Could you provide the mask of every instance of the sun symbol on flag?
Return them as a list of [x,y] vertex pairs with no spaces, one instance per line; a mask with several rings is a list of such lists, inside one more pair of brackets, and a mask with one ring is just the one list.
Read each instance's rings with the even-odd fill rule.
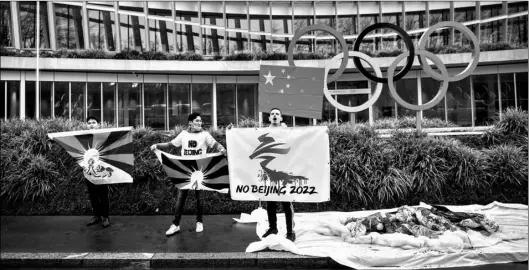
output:
[[195,189],[199,186],[201,186],[204,179],[204,174],[202,170],[202,169],[194,171],[191,175],[190,178],[192,185],[193,189]]

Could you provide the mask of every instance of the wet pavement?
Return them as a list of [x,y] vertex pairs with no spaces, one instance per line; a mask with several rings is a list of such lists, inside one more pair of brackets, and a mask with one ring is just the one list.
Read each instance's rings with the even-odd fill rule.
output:
[[173,216],[110,216],[111,226],[103,229],[99,223],[88,227],[84,225],[90,220],[91,216],[1,216],[1,252],[110,252],[143,253],[196,253],[233,252],[245,252],[247,246],[251,243],[259,240],[255,232],[255,224],[245,224],[237,223],[231,218],[239,218],[239,215],[216,215],[212,216],[204,216],[204,231],[200,233],[195,232],[196,221],[194,216],[183,216],[181,223],[181,231],[169,238],[164,234],[172,223]]

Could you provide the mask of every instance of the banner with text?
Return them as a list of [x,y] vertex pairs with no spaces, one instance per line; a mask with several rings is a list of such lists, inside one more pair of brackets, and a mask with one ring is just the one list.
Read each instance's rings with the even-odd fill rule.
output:
[[230,191],[232,199],[250,201],[256,200],[269,201],[322,202],[330,200],[330,161],[328,127],[307,127],[285,128],[233,128],[227,131],[227,140],[230,183]]

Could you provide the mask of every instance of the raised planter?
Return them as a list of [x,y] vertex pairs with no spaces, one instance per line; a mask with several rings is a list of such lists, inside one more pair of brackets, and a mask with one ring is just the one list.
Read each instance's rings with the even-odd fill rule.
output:
[[[283,60],[279,61],[187,61],[165,60],[127,60],[105,59],[78,59],[56,58],[40,58],[40,70],[45,71],[123,72],[153,73],[176,74],[258,74],[259,70],[261,64],[274,65],[281,65],[288,66],[288,61]],[[481,52],[479,61],[480,65],[508,63],[527,63],[528,59],[528,49],[496,51]],[[1,56],[1,70],[35,70],[36,66],[36,58],[32,57],[17,57]],[[471,53],[463,53],[459,54],[448,54],[438,55],[445,65],[450,66],[466,66],[472,58]],[[340,62],[330,63],[330,59],[323,60],[299,60],[295,61],[296,65],[308,67],[324,67],[329,63],[332,69],[338,69]],[[383,57],[379,58],[373,58],[373,62],[385,69],[392,63],[394,57]],[[419,67],[419,60],[416,58],[413,65]],[[347,67],[354,68],[353,62],[349,61]]]

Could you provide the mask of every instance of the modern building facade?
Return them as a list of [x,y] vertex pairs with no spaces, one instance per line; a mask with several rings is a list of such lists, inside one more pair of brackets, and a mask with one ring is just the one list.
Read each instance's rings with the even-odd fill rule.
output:
[[[38,41],[40,51],[75,50],[101,50],[112,54],[123,50],[156,51],[176,54],[187,53],[200,54],[210,59],[240,53],[262,53],[285,52],[295,32],[308,25],[323,24],[331,26],[343,35],[350,48],[361,31],[373,23],[386,22],[398,25],[409,33],[415,44],[429,27],[441,21],[455,21],[463,23],[473,31],[482,45],[508,44],[522,49],[484,52],[477,68],[471,76],[461,81],[450,83],[447,95],[437,106],[422,113],[422,117],[439,118],[464,126],[488,126],[495,116],[508,107],[518,107],[528,111],[527,51],[528,1],[454,1],[450,2],[400,1],[251,1],[136,1],[132,2],[110,1],[8,1],[0,2],[0,41],[5,50],[35,50]],[[118,126],[147,126],[159,129],[169,129],[178,124],[186,124],[187,115],[192,111],[201,112],[207,125],[220,126],[235,123],[245,117],[267,119],[266,112],[258,112],[259,62],[203,61],[112,60],[40,58],[37,88],[36,58],[2,56],[0,75],[0,117],[40,118],[45,117],[63,117],[85,119],[87,115],[95,115]],[[385,117],[415,116],[415,112],[407,110],[392,99],[386,85],[383,93],[370,109],[354,114],[340,111],[324,100],[323,121],[372,121]],[[361,76],[350,64],[339,80],[328,85],[338,102],[350,106],[360,105],[369,98],[375,84]],[[406,101],[417,104],[426,102],[436,95],[440,83],[422,71],[419,65],[415,64],[411,71],[395,85]],[[308,34],[296,44],[296,52],[308,52],[326,55],[338,53],[342,50],[334,37],[322,31]],[[362,43],[361,49],[369,51],[389,51],[403,48],[403,42],[395,35],[384,35],[391,30],[382,30]],[[435,32],[430,39],[430,46],[469,46],[469,39],[458,30],[444,29]],[[457,73],[468,64],[468,57],[464,54],[442,56],[450,73]],[[308,125],[313,123],[312,119],[285,117],[288,125]],[[394,57],[376,59],[385,72]],[[313,60],[300,65],[324,65],[326,60]],[[276,63],[287,65],[285,60]]]

